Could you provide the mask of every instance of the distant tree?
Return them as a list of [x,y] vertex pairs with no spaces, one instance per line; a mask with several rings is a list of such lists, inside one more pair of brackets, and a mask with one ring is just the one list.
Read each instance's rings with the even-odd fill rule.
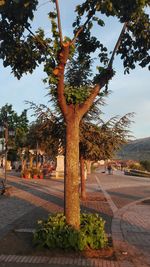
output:
[[140,161],[140,163],[142,166],[143,167],[144,167],[146,171],[150,172],[150,160],[142,160],[144,161]]
[[112,118],[108,121],[106,123],[102,122],[98,125],[93,123],[89,123],[82,120],[82,124],[80,126],[80,164],[81,172],[80,170],[81,176],[81,198],[84,199],[86,198],[85,181],[85,174],[84,169],[86,164],[86,160],[95,161],[102,160],[111,159],[116,152],[120,147],[122,144],[127,143],[128,139],[132,136],[129,129],[130,125],[132,122],[131,118],[133,117],[134,113],[129,113],[120,118],[117,116]]
[[[10,159],[14,158],[15,160],[17,152],[19,148],[23,148],[25,146],[26,142],[26,136],[28,131],[28,127],[27,110],[23,110],[20,116],[19,114],[18,116],[17,112],[14,111],[12,105],[10,104],[6,104],[6,105],[0,108],[0,124],[4,129],[2,134],[1,132],[1,137],[3,133],[3,138],[4,136],[4,132],[7,127],[8,133],[8,148],[11,147],[10,154]],[[9,133],[10,131],[10,135],[13,131],[13,136],[12,134],[9,138]],[[8,153],[8,157],[9,159],[9,155]]]
[[38,105],[32,102],[27,102],[34,113],[34,117],[37,119],[30,125],[28,136],[28,146],[33,149],[36,149],[37,145],[37,141],[38,143],[38,147],[46,153],[51,159],[55,159],[58,154],[58,150],[60,145],[60,141],[61,139],[62,146],[65,147],[65,127],[63,117],[58,115],[57,113],[54,115],[50,109],[46,106],[42,104]]

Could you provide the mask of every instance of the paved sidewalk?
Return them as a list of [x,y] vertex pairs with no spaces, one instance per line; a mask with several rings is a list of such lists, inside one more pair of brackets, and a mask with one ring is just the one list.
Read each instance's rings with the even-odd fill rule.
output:
[[[146,267],[150,266],[150,197],[138,200],[126,205],[119,209],[115,204],[111,198],[109,194],[109,189],[107,193],[106,185],[104,188],[101,180],[96,177],[97,181],[107,200],[113,212],[112,229],[112,234],[113,244],[117,253],[117,258],[121,260],[125,260],[129,261],[132,265],[130,266],[141,267]],[[109,187],[113,186],[110,183],[108,186]],[[116,176],[114,175],[113,179]],[[148,192],[148,187],[147,190]]]
[[150,266],[150,205],[150,199],[143,199],[143,201],[137,201],[124,207],[116,212],[113,219],[112,224],[112,234],[113,242],[115,247],[118,252],[118,258],[125,258],[133,262],[133,266],[137,267],[146,266],[144,267]]
[[[0,250],[0,267],[28,267],[40,266],[44,267],[57,266],[75,266],[124,267],[146,267],[150,266],[150,227],[149,222],[150,214],[150,210],[148,205],[135,202],[131,205],[130,204],[120,209],[116,209],[112,200],[102,185],[99,184],[94,175],[87,179],[87,191],[95,196],[101,196],[106,192],[105,196],[109,201],[87,201],[82,203],[82,209],[93,212],[99,212],[106,221],[107,228],[106,229],[107,233],[110,234],[112,229],[112,234],[114,246],[118,252],[117,257],[117,261],[113,260],[72,258],[66,257],[56,257],[32,256],[28,255],[24,256],[20,255],[11,255],[11,249],[9,250],[7,255]],[[35,222],[40,218],[46,218],[48,213],[62,211],[63,209],[63,181],[58,180],[40,181],[28,181],[19,179],[19,183],[15,177],[11,177],[10,183],[15,189],[11,198],[2,197],[0,200],[0,239],[12,230],[27,229],[31,229],[35,228]]]

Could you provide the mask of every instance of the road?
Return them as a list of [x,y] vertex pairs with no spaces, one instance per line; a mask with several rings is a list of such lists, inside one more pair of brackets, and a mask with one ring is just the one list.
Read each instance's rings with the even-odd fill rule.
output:
[[[42,179],[44,180],[36,179],[37,180],[29,179],[23,179],[18,177],[12,176],[8,176],[8,184],[13,186],[14,190],[14,198],[8,199],[1,199],[1,203],[0,210],[1,214],[0,219],[1,225],[4,225],[8,216],[9,223],[14,220],[14,218],[20,217],[30,210],[35,207],[41,206],[48,201],[51,205],[47,209],[53,212],[63,210],[63,180],[54,180]],[[128,205],[142,199],[150,197],[150,178],[143,178],[129,177],[118,171],[111,175],[104,173],[100,170],[98,170],[87,178],[86,185],[87,191],[92,192],[95,194],[99,194],[102,190],[109,202],[112,211],[112,215],[107,209],[106,203],[103,203],[104,214],[107,215],[106,220],[114,214],[119,210]],[[17,208],[14,214],[14,209],[17,204]],[[86,207],[86,203],[82,206]],[[96,204],[95,206],[95,212],[96,210]],[[15,192],[15,188],[17,189]]]
[[113,175],[103,174],[103,176],[99,169],[96,174],[95,177],[99,186],[103,192],[107,199],[113,213],[112,227],[111,229],[114,246],[118,252],[120,250],[125,251],[126,256],[129,260],[133,262],[136,267],[143,266],[150,266],[150,201],[150,179],[148,178],[127,176],[119,172],[114,173]]
[[[14,197],[9,199],[1,199],[0,214],[0,224],[1,226],[5,225],[8,220],[10,225],[14,220],[22,216],[35,207],[39,207],[43,205],[47,205],[47,210],[54,212],[63,210],[63,180],[54,180],[42,179],[44,180],[36,179],[37,180],[29,179],[23,179],[18,177],[12,176],[8,176],[8,184],[14,187]],[[139,178],[131,177],[127,176],[122,173],[117,171],[112,175],[105,174],[100,170],[96,170],[98,171],[88,177],[86,184],[87,191],[92,192],[95,194],[99,194],[102,190],[109,202],[112,212],[108,209],[106,202],[100,203],[96,203],[94,208],[96,212],[100,208],[104,215],[104,219],[107,221],[112,218],[113,213],[130,204],[138,200],[150,197],[150,179],[146,178]],[[84,203],[83,208],[90,210],[90,203]],[[49,204],[45,204],[48,200]],[[109,233],[111,229],[107,229]],[[101,205],[103,207],[98,207]]]
[[100,170],[96,172],[95,176],[97,179],[97,181],[102,188],[109,194],[113,202],[117,209],[119,209],[128,204],[141,199],[150,197],[150,178],[136,177],[124,175],[125,174],[120,171],[115,171],[113,175],[103,174]]

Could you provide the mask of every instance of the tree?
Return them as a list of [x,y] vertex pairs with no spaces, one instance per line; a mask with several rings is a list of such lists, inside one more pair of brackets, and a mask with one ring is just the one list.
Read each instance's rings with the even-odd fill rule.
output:
[[64,121],[62,115],[59,116],[56,110],[53,114],[52,112],[48,107],[42,104],[38,105],[32,102],[27,102],[28,105],[29,103],[30,109],[34,111],[34,116],[36,119],[30,126],[28,136],[28,145],[31,148],[35,149],[37,147],[37,143],[38,141],[38,145],[41,150],[45,151],[46,154],[54,160],[58,154],[58,150],[60,145],[60,139],[63,147],[65,146],[65,128]]
[[[39,63],[44,62],[44,71],[47,73],[52,97],[58,104],[64,117],[66,125],[65,174],[65,212],[67,223],[79,229],[80,219],[80,211],[79,202],[78,185],[79,139],[79,125],[82,118],[89,109],[100,91],[107,85],[109,80],[113,77],[114,73],[112,66],[116,52],[120,54],[123,60],[126,73],[133,68],[138,61],[142,68],[149,64],[149,57],[148,52],[150,45],[150,27],[149,18],[145,11],[145,7],[149,6],[149,0],[132,0],[123,0],[119,1],[113,0],[104,1],[100,0],[85,0],[82,5],[76,6],[77,18],[74,24],[74,38],[63,37],[58,0],[52,0],[55,10],[49,13],[52,25],[52,32],[53,36],[51,39],[45,38],[44,33],[41,29],[36,32],[36,34],[32,33],[30,25],[35,10],[38,4],[38,0],[29,1],[25,0],[21,1],[15,0],[5,0],[1,2],[0,9],[1,18],[0,25],[1,29],[0,34],[1,45],[0,52],[0,56],[3,60],[5,67],[10,65],[15,76],[20,78],[23,73],[32,72]],[[86,94],[81,89],[81,94],[73,94],[65,91],[64,81],[66,64],[71,57],[75,48],[79,51],[90,55],[98,49],[99,53],[100,63],[97,74],[93,78],[93,82]],[[92,28],[94,23],[98,23],[100,27],[104,27],[104,22],[100,17],[101,14],[116,17],[123,25],[123,27],[113,51],[110,60],[108,57],[107,49],[99,39],[92,35]],[[28,31],[29,33],[26,39],[23,34]],[[84,23],[82,25],[83,18],[86,18]]]
[[104,160],[111,159],[122,144],[125,144],[131,137],[129,129],[130,125],[132,122],[131,118],[133,117],[134,113],[129,113],[120,118],[117,116],[112,118],[108,121],[99,123],[99,125],[97,124],[90,123],[83,120],[80,126],[80,162],[81,172],[80,170],[81,176],[81,198],[84,199],[86,198],[84,168],[86,160],[96,161],[100,160]]
[[9,135],[9,131],[14,132],[13,136],[10,137],[12,138],[8,138],[8,147],[11,147],[12,151],[13,150],[10,154],[14,154],[13,152],[14,150],[17,154],[17,150],[20,148],[25,146],[26,140],[26,136],[28,131],[28,127],[27,110],[23,110],[20,116],[13,110],[13,108],[11,104],[6,104],[6,105],[0,108],[0,125],[8,129],[8,133]]

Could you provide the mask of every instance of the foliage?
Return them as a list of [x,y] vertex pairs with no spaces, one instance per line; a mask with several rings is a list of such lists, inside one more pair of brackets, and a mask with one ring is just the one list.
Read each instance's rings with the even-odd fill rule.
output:
[[56,214],[50,215],[46,221],[38,221],[38,226],[34,235],[34,243],[39,246],[44,247],[53,248],[72,249],[81,251],[89,247],[93,249],[97,249],[102,248],[107,246],[107,238],[104,229],[104,225],[105,223],[101,217],[97,214],[86,214],[84,213],[80,215],[81,221],[80,230],[76,230],[70,225],[66,224],[66,220],[64,215],[60,213]]
[[21,176],[24,178],[31,178],[31,170],[29,169],[25,169],[21,172]]
[[37,148],[37,144],[38,142],[38,147],[42,150],[53,159],[58,155],[58,151],[61,141],[61,143],[64,148],[65,130],[64,121],[62,117],[62,116],[57,115],[57,110],[54,114],[47,106],[40,104],[42,105],[37,105],[32,102],[28,102],[29,106],[30,104],[30,109],[34,110],[34,115],[36,119],[36,121],[30,125],[28,136],[28,145],[31,149],[35,149]]
[[[80,37],[77,44],[77,50],[73,57],[72,58],[68,63],[66,68],[65,79],[65,94],[66,100],[68,105],[72,104],[74,105],[79,104],[83,104],[88,98],[92,92],[93,75],[92,68],[94,62],[91,58],[88,52],[84,51],[84,54],[83,52],[80,48]],[[95,120],[100,117],[101,112],[99,107],[103,105],[104,103],[104,97],[108,96],[108,91],[104,91],[100,93],[99,93],[98,97],[94,102],[90,109],[85,115],[87,120],[95,119]]]
[[145,170],[149,172],[150,172],[150,161],[146,160],[142,161],[140,161],[140,163]]
[[144,167],[142,166],[143,165],[137,162],[136,162],[134,163],[129,164],[128,168],[129,167],[132,171],[132,169],[135,170],[143,171],[144,169]]
[[27,110],[23,110],[20,116],[13,110],[13,108],[11,104],[7,104],[0,108],[0,125],[4,127],[8,127],[8,134],[10,130],[14,132],[14,135],[9,138],[8,139],[8,146],[10,146],[14,149],[16,150],[20,147],[22,147],[25,145],[26,141],[26,137],[28,130],[28,123],[27,114]]
[[2,58],[4,67],[6,67],[10,65],[12,69],[14,74],[17,78],[21,77],[23,73],[30,72],[31,74],[33,70],[39,63],[43,62],[42,61],[40,50],[40,44],[36,45],[37,39],[40,35],[38,32],[35,37],[30,34],[25,39],[24,32],[30,28],[30,24],[33,19],[33,15],[35,10],[38,3],[38,0],[29,1],[25,0],[21,1],[13,1],[7,0],[2,2],[5,3],[0,5],[0,26],[1,30],[0,35],[1,44],[0,53],[0,58]]
[[[73,56],[71,60],[68,62],[65,75],[66,84],[73,87],[81,87],[86,86],[91,84],[92,80],[92,75],[93,77],[92,70],[92,65],[93,61],[90,56],[90,55],[85,52],[83,53],[78,49]],[[76,47],[78,48],[78,46]]]
[[[84,159],[97,160],[111,158],[120,145],[126,143],[130,135],[129,127],[132,122],[131,118],[133,115],[133,113],[129,113],[120,118],[117,116],[110,119],[109,121],[105,122],[99,119],[98,124],[91,122],[95,119],[98,119],[100,112],[99,106],[95,105],[86,115],[82,120],[80,124],[80,156],[82,155]],[[30,148],[36,148],[36,142],[38,141],[39,147],[43,149],[47,153],[52,156],[56,156],[58,152],[59,144],[61,139],[61,146],[65,148],[65,124],[61,116],[54,115],[50,109],[43,105],[37,105],[33,103],[30,103],[30,108],[34,109],[35,115],[37,119],[35,123],[30,126],[28,137],[28,141],[30,145]],[[102,103],[102,96],[101,101]]]
[[67,104],[71,104],[75,105],[76,104],[80,104],[84,103],[87,98],[90,94],[90,90],[88,86],[81,87],[80,85],[80,87],[76,87],[66,86],[65,89],[65,93]]
[[65,95],[67,102],[67,104],[71,104],[75,105],[76,104],[80,104],[84,103],[86,99],[87,99],[91,92],[92,78],[92,73],[91,69],[92,65],[92,61],[89,54],[86,53],[86,51],[82,52],[80,48],[79,50],[79,42],[77,45],[77,51],[76,52],[68,64],[67,64],[65,76]]
[[19,160],[18,159],[18,155],[16,150],[11,149],[10,148],[8,152],[7,159],[12,162]]
[[97,125],[93,123],[87,122],[83,119],[80,128],[80,155],[82,155],[84,159],[96,160],[112,158],[113,155],[119,148],[122,144],[126,143],[130,135],[129,127],[132,121],[131,118],[133,115],[133,113],[129,113],[120,118],[117,116],[110,119],[109,121],[105,122],[102,121]]
[[[75,35],[81,27],[82,28],[75,44],[80,54],[80,59],[81,61],[83,52],[89,55],[89,61],[91,53],[94,53],[97,49],[100,61],[98,68],[97,78],[100,77],[101,73],[107,65],[109,58],[107,48],[96,36],[92,36],[91,33],[93,25],[97,24],[97,27],[105,27],[105,21],[108,16],[117,17],[121,23],[127,22],[127,31],[123,34],[121,44],[117,51],[123,60],[126,73],[127,72],[135,67],[136,62],[139,62],[142,68],[149,64],[149,56],[148,51],[150,47],[150,28],[149,17],[144,8],[149,6],[149,0],[143,0],[135,1],[125,0],[121,1],[111,0],[106,1],[98,0],[91,1],[86,0],[81,5],[76,6],[76,20],[73,24]],[[34,35],[31,30],[31,26],[35,11],[39,3],[37,0],[30,1],[26,0],[20,1],[15,0],[13,1],[6,0],[1,2],[0,9],[0,26],[1,30],[0,35],[1,44],[0,51],[0,56],[3,61],[4,67],[11,66],[13,72],[19,79],[24,73],[31,72],[40,64],[44,61],[44,70],[47,74],[50,85],[57,83],[57,77],[53,74],[59,61],[59,53],[61,49],[59,40],[60,36],[58,29],[56,8],[51,9],[48,15],[51,22],[52,39],[50,38],[46,38],[43,29],[38,29]],[[70,54],[73,55],[74,46],[71,42],[70,38],[64,37],[63,43],[70,43]],[[88,19],[82,26],[83,17]],[[101,14],[105,15],[102,20]],[[55,4],[55,0],[50,2]]]
[[[146,12],[145,8],[150,6],[149,0],[138,0],[140,1],[133,0],[132,2],[129,0],[122,0],[118,1],[114,0],[110,0],[106,1],[100,0],[91,1],[85,0],[82,4],[77,6],[76,11],[78,12],[78,16],[76,22],[73,26],[77,28],[81,26],[82,17],[86,15],[90,19],[88,24],[87,22],[87,28],[91,29],[94,23],[98,23],[101,27],[105,25],[105,21],[100,20],[98,16],[95,16],[99,13],[103,14],[107,16],[117,17],[121,23],[127,23],[127,31],[123,35],[121,39],[121,43],[118,49],[117,53],[120,54],[121,58],[124,64],[125,72],[129,73],[129,69],[134,69],[137,61],[141,67],[149,66],[150,61],[148,52],[150,48],[150,25],[149,16]],[[100,62],[102,57],[100,52]],[[104,20],[107,18],[104,16]]]
[[39,169],[35,168],[32,168],[31,171],[31,176],[33,177],[35,175],[39,175]]
[[22,177],[28,176],[28,178],[34,178],[34,176],[37,176],[37,178],[41,178],[41,175],[43,178],[43,173],[42,169],[38,169],[34,167],[35,168],[25,168],[24,171],[23,169],[21,173]]

